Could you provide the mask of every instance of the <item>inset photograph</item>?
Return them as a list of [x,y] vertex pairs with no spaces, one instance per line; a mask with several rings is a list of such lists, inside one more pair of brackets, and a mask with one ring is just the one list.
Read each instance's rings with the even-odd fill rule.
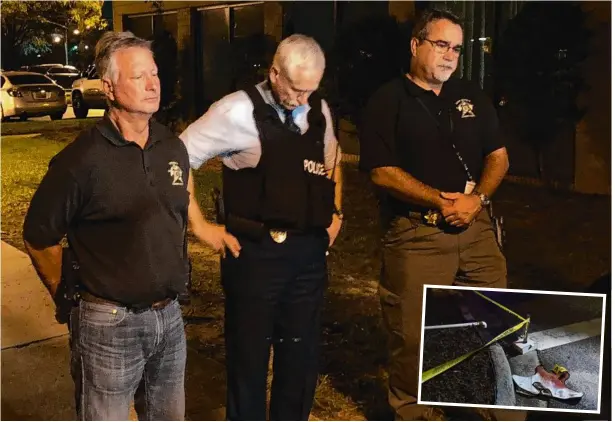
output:
[[421,352],[421,376],[418,400],[420,404],[536,410],[583,413],[599,413],[602,382],[610,382],[610,374],[605,374],[606,381],[602,380],[603,370],[602,366],[606,295],[503,289],[477,289],[461,287],[425,286],[424,292]]

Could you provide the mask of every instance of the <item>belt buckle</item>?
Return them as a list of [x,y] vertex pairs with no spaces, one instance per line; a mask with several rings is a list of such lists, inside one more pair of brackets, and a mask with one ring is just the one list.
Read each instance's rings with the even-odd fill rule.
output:
[[441,217],[439,212],[434,210],[429,210],[423,217],[427,225],[433,226],[437,226],[438,225],[440,221],[440,217]]
[[273,229],[269,231],[271,237],[274,241],[275,242],[279,244],[284,243],[287,237],[287,233],[286,231],[274,230]]

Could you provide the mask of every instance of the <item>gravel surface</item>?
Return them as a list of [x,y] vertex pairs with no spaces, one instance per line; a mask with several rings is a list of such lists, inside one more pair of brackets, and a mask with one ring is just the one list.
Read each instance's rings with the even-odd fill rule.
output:
[[[422,384],[421,401],[456,403],[489,404],[495,403],[495,382],[492,364],[487,348],[452,368]],[[430,330],[425,331],[423,353],[423,371],[428,370],[477,348],[484,344],[477,329],[473,327],[448,329]],[[437,294],[427,296],[425,317],[426,325],[432,325],[456,323],[464,322],[457,303],[458,296],[454,294],[450,295],[433,293]]]

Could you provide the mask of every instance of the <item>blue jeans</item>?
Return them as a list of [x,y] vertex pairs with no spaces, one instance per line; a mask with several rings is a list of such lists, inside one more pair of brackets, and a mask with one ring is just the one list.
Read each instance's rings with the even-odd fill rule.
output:
[[186,341],[180,306],[175,300],[161,310],[148,310],[136,313],[122,307],[89,302],[81,300],[79,306],[74,308],[71,315],[71,372],[75,385],[77,416],[79,420],[128,420],[130,407],[133,398],[139,420],[183,420],[185,407],[184,381],[186,357]]

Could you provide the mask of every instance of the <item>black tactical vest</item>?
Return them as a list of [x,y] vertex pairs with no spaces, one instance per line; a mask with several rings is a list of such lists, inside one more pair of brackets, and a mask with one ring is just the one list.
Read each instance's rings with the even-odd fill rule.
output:
[[309,98],[310,109],[308,116],[309,129],[304,135],[297,134],[286,128],[273,107],[265,102],[255,85],[246,91],[254,106],[254,117],[259,134],[261,145],[261,157],[257,167],[234,170],[223,165],[224,208],[226,216],[231,215],[264,223],[268,228],[295,229],[304,230],[326,228],[331,224],[334,207],[334,182],[326,176],[324,161],[324,137],[326,122],[321,110],[321,97],[314,93]]

